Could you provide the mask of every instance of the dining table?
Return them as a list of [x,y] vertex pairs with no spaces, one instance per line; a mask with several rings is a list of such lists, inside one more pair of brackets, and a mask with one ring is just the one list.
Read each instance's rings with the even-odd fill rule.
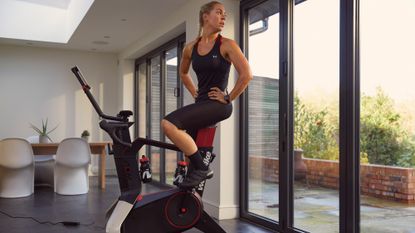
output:
[[[111,142],[104,141],[102,142],[90,142],[88,143],[90,147],[91,153],[91,154],[95,154],[99,155],[99,185],[101,189],[105,189],[106,181],[106,159],[107,151],[111,145]],[[56,154],[59,144],[60,143],[31,143],[34,155],[51,155]]]

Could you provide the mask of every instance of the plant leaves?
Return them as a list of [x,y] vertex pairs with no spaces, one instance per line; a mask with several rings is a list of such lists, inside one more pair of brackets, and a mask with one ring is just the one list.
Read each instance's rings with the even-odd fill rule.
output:
[[58,123],[58,125],[48,132],[45,134],[48,134],[52,132],[57,129],[57,128],[59,125]]
[[51,141],[49,142],[53,142],[53,141],[48,135],[44,135]]
[[40,135],[42,135],[42,131],[38,128],[32,124],[30,122],[30,127],[34,130]]
[[55,127],[49,131],[47,131],[48,125],[48,118],[45,119],[47,120],[43,120],[42,118],[42,125],[41,129],[37,127],[31,123],[30,122],[30,127],[41,136],[46,136],[52,141],[48,135],[50,133],[57,129],[57,128],[59,125],[59,124]]

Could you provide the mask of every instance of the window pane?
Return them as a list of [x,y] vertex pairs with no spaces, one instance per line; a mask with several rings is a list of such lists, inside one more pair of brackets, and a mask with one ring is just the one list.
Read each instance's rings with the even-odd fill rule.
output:
[[279,15],[277,12],[278,1],[272,1],[270,0],[250,9],[248,13],[249,24],[248,53],[249,61],[254,77],[248,88],[248,180],[248,212],[276,221],[278,220],[278,137],[278,133],[279,79],[278,75],[279,53],[278,45],[279,37]]
[[[161,74],[160,71],[160,57],[158,56],[151,59],[151,103],[150,107],[151,121],[151,139],[158,141],[160,141],[160,95],[160,78]],[[154,180],[160,181],[160,148],[152,146],[151,149],[151,167]]]
[[330,233],[339,232],[339,147],[338,143],[339,121],[339,9],[339,0],[311,0],[297,3],[294,10],[294,136],[294,227],[315,233]]
[[177,109],[178,105],[177,91],[178,85],[178,77],[177,72],[178,72],[177,68],[178,64],[177,57],[177,48],[173,48],[173,49],[167,51],[166,54],[166,70],[167,68],[166,77],[166,85],[165,89],[166,97],[166,115],[173,111]]
[[[138,72],[138,88],[139,86],[138,93],[138,99],[138,108],[139,106],[138,112],[139,116],[138,119],[139,129],[138,136],[144,138],[146,137],[146,115],[147,117],[146,110],[146,79],[146,64],[144,63],[139,65]],[[142,147],[139,152],[139,155],[145,155],[145,147]]]
[[[167,115],[178,108],[178,81],[177,68],[178,64],[177,57],[177,49],[176,47],[166,52],[166,82],[165,93],[166,99],[165,103],[166,115]],[[177,166],[177,152],[170,150],[165,150],[166,156],[166,166],[165,171],[166,179],[166,183],[171,184],[173,183],[173,179],[175,170]],[[172,143],[166,136],[165,138],[166,142]]]
[[415,164],[415,94],[414,90],[415,84],[415,32],[414,28],[415,16],[415,0],[398,0],[394,1],[380,0],[365,0],[360,2],[360,44],[361,80],[360,143],[361,219],[361,233],[415,232],[415,172],[414,168]]

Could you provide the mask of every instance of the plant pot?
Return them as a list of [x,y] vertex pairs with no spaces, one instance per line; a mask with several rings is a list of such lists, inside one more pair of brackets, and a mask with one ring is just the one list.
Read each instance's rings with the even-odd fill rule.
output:
[[298,181],[303,179],[306,178],[307,171],[307,167],[303,159],[303,150],[301,149],[295,149],[294,152],[294,180]]
[[83,139],[87,142],[89,142],[89,136],[82,136],[82,140]]
[[48,137],[47,136],[39,135],[39,143],[50,143],[50,141]]

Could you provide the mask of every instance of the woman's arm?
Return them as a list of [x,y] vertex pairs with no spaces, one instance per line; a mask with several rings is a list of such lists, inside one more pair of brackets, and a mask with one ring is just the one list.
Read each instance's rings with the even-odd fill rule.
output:
[[180,64],[179,73],[180,71],[180,77],[184,85],[194,98],[198,97],[197,96],[197,89],[193,82],[191,77],[189,73],[190,63],[191,65],[191,59],[192,43],[185,46]]
[[225,54],[233,64],[239,76],[235,85],[233,89],[229,94],[231,101],[237,98],[246,88],[253,77],[249,64],[247,60],[238,45],[233,40],[227,39],[224,44]]
[[[227,59],[233,64],[239,76],[237,81],[233,89],[229,94],[229,100],[232,101],[238,97],[246,88],[248,84],[252,78],[252,73],[248,62],[236,42],[232,40],[223,38],[222,46],[224,50],[224,54]],[[210,99],[218,100],[222,103],[226,104],[227,103],[224,99],[225,92],[224,94],[218,87],[213,87],[208,94]]]

